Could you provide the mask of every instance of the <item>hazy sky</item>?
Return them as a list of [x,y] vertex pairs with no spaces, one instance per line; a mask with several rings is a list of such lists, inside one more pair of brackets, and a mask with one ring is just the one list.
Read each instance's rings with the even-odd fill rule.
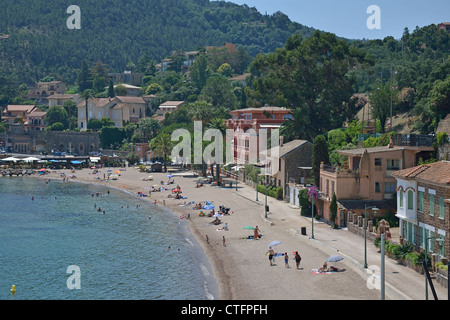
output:
[[[382,39],[387,36],[392,36],[397,39],[401,38],[404,28],[408,27],[411,33],[417,26],[422,27],[433,23],[450,22],[450,0],[350,0],[232,0],[231,2],[241,5],[246,4],[250,7],[256,7],[259,12],[271,14],[279,10],[287,15],[291,20],[316,29],[334,33],[339,36],[352,39]],[[367,8],[373,4],[380,8],[380,29],[368,29],[367,20],[373,15],[373,11],[367,12]]]

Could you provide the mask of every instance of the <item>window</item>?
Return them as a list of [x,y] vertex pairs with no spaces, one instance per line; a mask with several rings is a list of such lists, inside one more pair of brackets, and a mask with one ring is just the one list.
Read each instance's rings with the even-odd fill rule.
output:
[[419,191],[419,212],[423,212],[424,206],[424,193],[423,191]]
[[434,216],[435,212],[434,208],[435,206],[434,200],[435,196],[433,194],[429,194],[429,214],[433,216]]
[[381,166],[382,165],[382,161],[381,158],[375,158],[375,166]]
[[399,200],[400,208],[403,208],[403,192],[404,191],[400,190],[399,195]]
[[[441,241],[442,245],[439,245],[439,254],[440,256],[444,256],[445,252],[445,242],[443,241]],[[439,233],[438,239],[442,239],[443,240],[445,239],[444,235],[440,234]]]
[[395,193],[396,185],[396,183],[390,182],[386,182],[384,188],[386,189],[384,189],[385,191],[383,192],[388,193]]
[[408,210],[413,210],[413,201],[414,195],[412,190],[409,190],[408,193]]
[[388,159],[387,162],[387,170],[399,170],[400,168],[400,160],[390,159]]
[[381,192],[381,187],[379,182],[375,182],[375,192],[379,192],[377,193]]
[[439,218],[444,219],[444,199],[445,198],[441,197],[439,199]]

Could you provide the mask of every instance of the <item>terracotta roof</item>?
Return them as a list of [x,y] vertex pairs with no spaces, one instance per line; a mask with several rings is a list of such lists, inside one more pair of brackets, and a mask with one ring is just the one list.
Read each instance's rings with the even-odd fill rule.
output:
[[167,101],[163,103],[159,106],[178,106],[184,103],[184,101]]
[[387,146],[381,146],[381,147],[361,148],[357,149],[337,150],[338,153],[344,155],[361,155],[363,154],[366,149],[368,153],[372,153],[389,152],[401,150],[405,149],[404,147],[394,146],[391,149]]
[[230,113],[240,113],[257,112],[261,112],[266,111],[270,112],[277,111],[286,111],[291,112],[291,110],[283,107],[267,106],[263,106],[265,107],[253,108],[247,108],[235,110],[230,111]]
[[450,184],[450,161],[440,161],[434,163],[421,165],[397,171],[396,171],[391,174],[395,177],[406,179],[416,179],[416,178],[433,182],[445,184]]
[[116,98],[122,102],[127,103],[136,103],[145,104],[145,102],[143,98],[142,97],[124,96],[116,96]]
[[36,106],[34,105],[9,105],[5,108],[4,112],[6,113],[8,111],[17,111],[19,112],[24,111],[29,112]]

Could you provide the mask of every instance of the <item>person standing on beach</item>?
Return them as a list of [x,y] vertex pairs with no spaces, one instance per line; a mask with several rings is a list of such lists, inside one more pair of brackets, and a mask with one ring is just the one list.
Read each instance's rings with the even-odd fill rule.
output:
[[206,237],[206,243],[209,244],[209,238],[207,234]]
[[272,247],[269,247],[269,249],[266,253],[266,255],[269,254],[269,259],[271,267],[273,265],[272,260],[273,262],[273,258],[275,254],[274,249],[273,251]]
[[226,241],[224,235],[223,238],[223,246],[226,247]]
[[257,225],[254,230],[254,239],[257,240],[259,239],[259,231],[260,231]]
[[288,255],[286,251],[284,255],[285,263],[285,267],[289,268],[289,266]]
[[298,252],[297,250],[295,253],[295,254],[294,258],[296,263],[296,268],[299,269],[299,266],[301,261],[301,257]]

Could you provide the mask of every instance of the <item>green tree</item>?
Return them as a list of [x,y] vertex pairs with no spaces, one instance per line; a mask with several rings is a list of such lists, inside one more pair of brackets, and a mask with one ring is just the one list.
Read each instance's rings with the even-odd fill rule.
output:
[[200,92],[205,85],[208,77],[208,69],[207,62],[206,58],[204,54],[200,54],[193,63],[190,68],[190,77],[192,81],[198,90]]
[[115,93],[113,81],[111,80],[110,79],[108,90],[108,97],[113,98],[115,97]]
[[152,139],[157,136],[157,135],[161,130],[161,125],[159,121],[155,119],[147,118],[143,118],[138,122],[137,127],[135,131],[135,138],[139,139],[142,142],[147,143]]
[[206,83],[201,92],[200,99],[204,100],[210,103],[216,107],[225,107],[226,109],[233,110],[237,108],[238,102],[230,82],[227,78],[218,74],[216,74],[211,76],[207,79]]
[[229,63],[223,63],[217,70],[218,73],[226,77],[232,77],[232,72],[233,72],[232,68]]
[[45,120],[48,126],[52,126],[53,124],[58,122],[62,124],[64,129],[68,128],[69,124],[67,111],[61,106],[51,106],[48,110],[45,117]]
[[102,123],[100,119],[91,119],[88,121],[87,128],[88,129],[94,131],[99,131],[102,127]]
[[436,133],[437,126],[440,120],[444,119],[450,112],[450,75],[444,81],[438,80],[434,83],[432,88],[430,92],[430,107],[431,111],[434,116],[434,130]]
[[163,159],[164,167],[164,171],[167,172],[167,159],[168,157],[171,153],[174,146],[173,140],[172,142],[171,140],[171,136],[168,134],[161,134],[156,137],[152,139],[149,145],[150,149],[154,152],[156,156],[164,158]]
[[336,227],[335,222],[336,224],[337,210],[338,210],[336,194],[333,191],[333,194],[331,202],[329,206],[330,217],[330,221],[332,224],[333,228]]
[[65,128],[63,123],[59,122],[56,122],[54,123],[50,126],[48,127],[51,128],[51,131],[63,131]]
[[353,117],[356,113],[355,102],[351,97],[354,91],[355,77],[348,72],[353,68],[364,67],[367,63],[364,52],[354,47],[350,47],[348,43],[330,33],[316,31],[312,37],[304,38],[298,34],[288,38],[283,48],[278,49],[273,53],[265,55],[259,54],[251,64],[250,68],[253,78],[253,85],[254,89],[251,93],[251,98],[261,105],[267,104],[294,109],[299,108],[305,116],[309,117],[313,123],[316,134],[321,134],[333,128],[340,127],[342,123]]
[[85,119],[86,129],[89,120],[88,107],[88,101],[94,97],[94,93],[92,89],[85,89],[80,95],[81,98],[85,100]]
[[329,159],[328,146],[325,137],[322,135],[318,135],[314,140],[313,144],[312,157],[312,171],[314,178],[315,185],[318,187],[320,186],[320,166],[322,161],[325,164],[329,164]]
[[387,81],[384,85],[379,86],[369,94],[370,98],[370,104],[373,112],[376,118],[380,120],[382,133],[386,132],[385,131],[386,125],[386,121],[390,114],[390,99],[391,95],[390,90],[390,85]]
[[83,92],[88,89],[92,89],[92,79],[90,71],[86,59],[82,61],[81,69],[79,72],[77,81],[78,87],[79,92]]

